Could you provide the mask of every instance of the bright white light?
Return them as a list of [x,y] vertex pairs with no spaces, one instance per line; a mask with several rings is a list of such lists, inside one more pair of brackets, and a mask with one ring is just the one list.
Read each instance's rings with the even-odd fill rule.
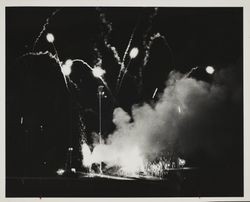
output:
[[92,158],[91,151],[89,147],[86,143],[85,143],[81,145],[82,149],[83,158],[82,162],[84,166],[91,167],[92,163]]
[[178,106],[178,112],[181,113],[182,111],[181,112],[181,108],[182,107]]
[[52,33],[48,33],[46,36],[46,38],[49,43],[53,43],[54,41],[54,35]]
[[70,66],[72,66],[73,62],[71,59],[68,59],[65,63],[65,65]]
[[74,172],[75,174],[76,170],[75,168],[71,168],[71,172]]
[[93,75],[98,78],[102,77],[105,73],[106,71],[102,69],[103,68],[96,66],[98,67],[94,67],[92,70]]
[[178,158],[178,162],[179,166],[183,167],[186,163],[186,161],[184,159]]
[[64,175],[62,174],[66,171],[63,169],[59,169],[56,171],[58,175]]
[[137,57],[138,53],[139,53],[139,49],[135,47],[131,49],[130,54],[129,54],[131,59],[135,59],[133,58]]
[[207,66],[206,68],[206,72],[209,74],[213,74],[215,70],[214,67],[210,66]]
[[73,63],[73,61],[69,59],[62,65],[62,71],[65,76],[69,76],[71,73],[71,67]]

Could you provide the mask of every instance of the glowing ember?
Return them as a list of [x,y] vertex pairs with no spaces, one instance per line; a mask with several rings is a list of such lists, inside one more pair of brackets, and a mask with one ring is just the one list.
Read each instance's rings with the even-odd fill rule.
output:
[[137,57],[138,53],[139,53],[139,49],[135,47],[131,49],[133,50],[130,51],[130,55],[129,53],[131,59],[135,59],[133,58]]
[[184,159],[178,158],[178,163],[180,167],[183,167],[186,163],[186,161]]
[[65,76],[69,76],[71,73],[71,67],[73,63],[73,61],[69,59],[68,59],[62,67],[62,72]]
[[98,67],[94,67],[92,70],[93,75],[98,78],[102,77],[105,73],[106,71],[100,67],[96,66]]
[[59,175],[63,175],[65,171],[64,169],[59,169],[55,172]]
[[76,169],[75,168],[71,168],[71,172],[72,172],[76,173]]
[[52,33],[48,33],[46,36],[46,38],[49,43],[53,43],[54,41],[54,35]]
[[82,147],[83,161],[82,160],[83,165],[87,167],[91,167],[92,163],[92,157],[91,152],[89,146],[85,143],[80,147]]
[[210,66],[207,66],[206,68],[206,72],[209,74],[213,74],[215,70],[214,67]]

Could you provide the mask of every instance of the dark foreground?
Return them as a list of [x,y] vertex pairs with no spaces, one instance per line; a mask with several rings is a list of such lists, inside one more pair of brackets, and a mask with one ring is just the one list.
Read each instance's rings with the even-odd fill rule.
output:
[[7,177],[6,182],[6,197],[197,197],[204,196],[202,197],[217,196],[243,196],[243,184],[239,179],[235,180],[234,175],[228,176],[229,173],[218,170],[202,171],[196,169],[192,170],[174,170],[170,171],[166,179],[162,180],[151,178],[153,179],[147,179],[146,177],[136,178],[114,178],[107,176],[98,176],[98,175],[90,177],[80,174],[76,177],[22,177],[24,178],[16,177]]

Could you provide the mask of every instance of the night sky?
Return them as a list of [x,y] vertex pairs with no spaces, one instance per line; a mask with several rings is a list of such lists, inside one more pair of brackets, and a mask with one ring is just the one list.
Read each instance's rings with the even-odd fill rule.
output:
[[[67,8],[62,8],[50,19],[45,31],[41,36],[37,44],[33,47],[34,41],[39,34],[47,18],[58,8],[48,7],[7,7],[6,12],[6,154],[7,176],[38,175],[42,172],[46,175],[65,164],[68,146],[73,145],[75,149],[73,165],[79,168],[81,156],[78,151],[80,139],[78,117],[79,113],[83,116],[87,134],[98,131],[98,110],[97,87],[101,84],[99,80],[94,78],[88,70],[80,67],[77,63],[73,65],[71,79],[78,84],[78,89],[71,86],[72,92],[71,96],[65,87],[64,81],[58,65],[54,60],[45,55],[20,57],[25,53],[32,51],[36,52],[48,50],[53,53],[53,46],[46,41],[46,35],[49,31],[55,35],[54,43],[61,61],[69,59],[82,58],[93,67],[99,57],[93,48],[98,48],[102,56],[102,68],[106,70],[105,79],[117,101],[113,102],[106,90],[107,98],[103,102],[103,127],[104,137],[114,130],[112,119],[113,108],[120,106],[130,114],[132,105],[147,102],[152,102],[151,98],[155,88],[159,88],[159,92],[163,91],[169,73],[173,70],[185,73],[195,66],[204,67],[211,65],[218,71],[228,67],[234,67],[233,74],[228,76],[233,78],[232,89],[239,85],[238,105],[232,104],[229,98],[224,104],[224,108],[218,111],[218,119],[225,119],[225,125],[230,125],[229,129],[223,126],[219,131],[227,131],[227,138],[233,142],[234,152],[226,148],[227,154],[223,152],[217,158],[211,159],[204,154],[191,154],[191,166],[211,166],[222,165],[221,159],[225,158],[228,165],[236,164],[238,174],[236,181],[241,183],[242,178],[243,138],[243,79],[243,8],[159,8],[156,16],[151,19],[155,8],[120,8],[100,8],[101,12],[105,13],[108,21],[112,23],[112,31],[108,34],[108,28],[101,23],[96,8],[87,7]],[[135,26],[134,38],[130,47],[139,47],[139,56],[132,60],[119,93],[115,92],[115,86],[120,67],[116,62],[111,51],[104,46],[104,38],[108,37],[109,43],[116,47],[117,51],[122,58],[132,32]],[[144,57],[143,44],[144,36],[150,26],[149,35],[160,32],[167,39],[167,45],[161,40],[156,40],[152,46],[149,60],[143,71],[142,78],[139,73]],[[211,83],[213,78],[205,73],[201,68],[191,74],[194,78]],[[20,123],[21,117],[24,117],[22,126]],[[223,141],[224,136],[218,141]]]

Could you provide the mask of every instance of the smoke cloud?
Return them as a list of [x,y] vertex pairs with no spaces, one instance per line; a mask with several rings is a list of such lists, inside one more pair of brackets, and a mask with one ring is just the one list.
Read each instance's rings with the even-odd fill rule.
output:
[[[139,169],[143,166],[143,162],[149,157],[154,157],[158,156],[164,152],[173,152],[177,153],[185,158],[189,158],[194,154],[198,155],[202,152],[209,156],[214,156],[222,157],[226,152],[230,150],[234,143],[234,135],[241,135],[239,130],[241,125],[234,121],[240,118],[235,113],[236,107],[241,105],[242,94],[240,82],[234,79],[230,79],[229,75],[233,75],[233,71],[230,69],[217,72],[212,83],[201,81],[195,79],[174,71],[169,74],[165,89],[162,94],[158,96],[158,102],[147,103],[133,106],[131,116],[121,108],[115,108],[113,115],[113,122],[116,126],[116,130],[110,135],[106,141],[107,144],[97,145],[92,154],[93,161],[98,162],[102,161],[111,166],[118,165],[129,170]],[[242,112],[238,109],[238,115]]]

